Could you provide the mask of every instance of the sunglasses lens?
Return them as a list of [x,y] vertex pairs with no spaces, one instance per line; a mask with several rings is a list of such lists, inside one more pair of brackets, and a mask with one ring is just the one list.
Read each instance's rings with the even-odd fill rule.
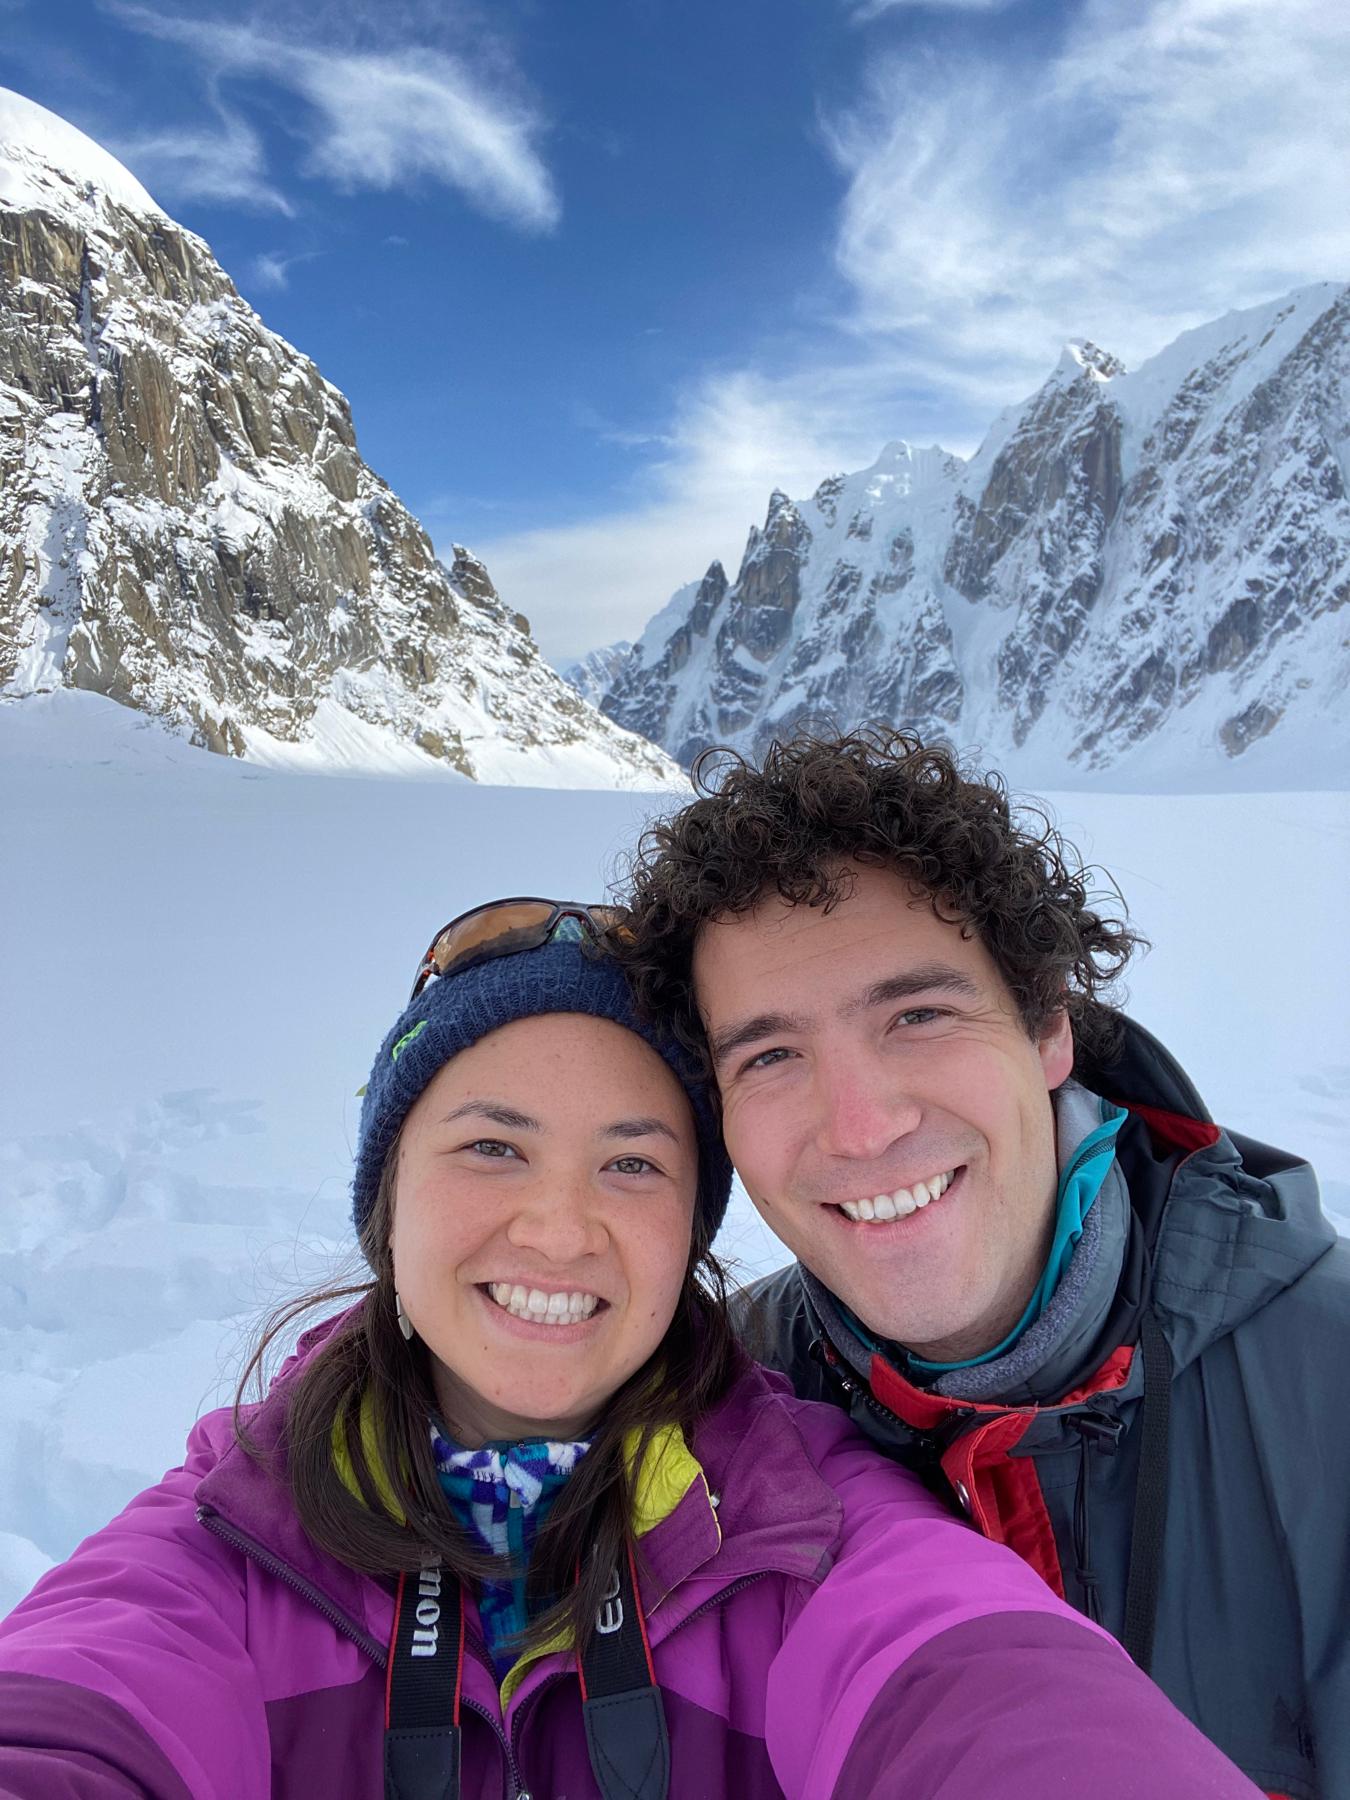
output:
[[575,928],[598,939],[608,933],[622,942],[632,942],[632,935],[624,923],[626,914],[623,908],[554,902],[546,899],[526,898],[493,903],[469,912],[442,929],[421,962],[413,989],[414,999],[431,977],[446,975],[488,958],[536,948],[545,943],[559,923],[572,920]]
[[[517,933],[538,933],[540,943],[556,910],[552,902],[528,900],[491,906],[453,923],[438,936],[429,953],[428,960],[437,973],[443,976],[456,966],[488,946]],[[523,942],[513,947],[526,948]]]

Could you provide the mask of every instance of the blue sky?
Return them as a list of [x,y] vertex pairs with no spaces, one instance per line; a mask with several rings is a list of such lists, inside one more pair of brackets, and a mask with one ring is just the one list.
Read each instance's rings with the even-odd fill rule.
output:
[[0,81],[62,114],[115,152],[174,216],[207,239],[248,300],[350,396],[363,453],[447,549],[454,539],[472,545],[555,659],[638,630],[674,588],[718,556],[733,565],[774,484],[807,494],[827,472],[866,465],[890,437],[970,451],[999,408],[1035,387],[1068,336],[1088,336],[1135,362],[1190,325],[1313,280],[1350,274],[1350,32],[1340,0],[498,0],[275,0],[260,9],[196,0],[0,0]]

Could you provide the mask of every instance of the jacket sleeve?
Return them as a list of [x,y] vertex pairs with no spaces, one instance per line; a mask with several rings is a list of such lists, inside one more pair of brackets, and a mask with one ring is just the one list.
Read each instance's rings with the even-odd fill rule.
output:
[[270,1790],[270,1754],[261,1691],[246,1647],[244,1574],[237,1558],[198,1525],[192,1495],[209,1459],[199,1427],[184,1466],[171,1472],[42,1579],[28,1597],[0,1624],[0,1800],[267,1800]]
[[1259,1791],[1171,1705],[1110,1637],[1065,1606],[1020,1558],[944,1512],[911,1476],[850,1435],[820,1465],[843,1505],[843,1531],[833,1566],[790,1619],[767,1685],[766,1736],[777,1778],[791,1800],[855,1800],[892,1795],[901,1800],[1043,1800],[1050,1794],[1092,1795],[1092,1800],[1256,1800]]

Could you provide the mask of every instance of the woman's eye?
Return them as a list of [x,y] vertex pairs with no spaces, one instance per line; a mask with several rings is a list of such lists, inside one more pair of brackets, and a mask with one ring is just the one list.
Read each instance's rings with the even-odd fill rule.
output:
[[609,1167],[616,1172],[625,1175],[640,1175],[654,1170],[655,1165],[643,1157],[635,1156],[627,1156],[614,1159]]
[[490,1158],[503,1159],[514,1157],[519,1154],[514,1147],[499,1140],[476,1140],[465,1147],[471,1151]]

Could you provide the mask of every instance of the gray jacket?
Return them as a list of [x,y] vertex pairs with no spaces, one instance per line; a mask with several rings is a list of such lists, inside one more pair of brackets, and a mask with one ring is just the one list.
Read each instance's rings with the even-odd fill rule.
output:
[[[1215,1127],[1182,1069],[1143,1029],[1126,1020],[1120,1056],[1081,1074],[1088,1088],[1131,1109],[1116,1141],[1117,1231],[1103,1203],[1104,1224],[1061,1281],[1056,1318],[1042,1320],[1040,1354],[941,1379],[942,1393],[909,1382],[898,1350],[871,1353],[828,1293],[796,1264],[737,1295],[738,1327],[751,1351],[791,1376],[800,1394],[844,1406],[873,1440],[959,1504],[986,1534],[1011,1544],[1074,1604],[1129,1641],[1125,1612],[1141,1587],[1157,1589],[1150,1672],[1177,1705],[1266,1792],[1293,1800],[1350,1800],[1350,1435],[1345,1384],[1350,1363],[1350,1248],[1320,1211],[1315,1175],[1300,1159]],[[1141,1320],[1150,1313],[1172,1369],[1163,1447],[1140,1462],[1145,1418]],[[1137,1550],[1135,1592],[1129,1586],[1136,1505],[1162,1532],[1156,1583],[1146,1581],[1147,1551]]]

